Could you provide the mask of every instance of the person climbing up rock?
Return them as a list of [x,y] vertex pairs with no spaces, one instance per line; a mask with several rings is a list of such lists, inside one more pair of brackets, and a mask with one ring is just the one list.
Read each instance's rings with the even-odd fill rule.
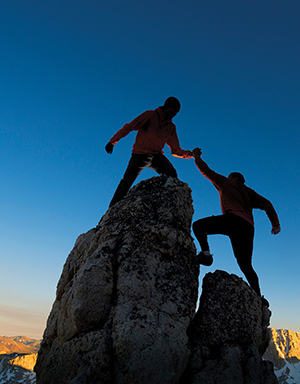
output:
[[208,235],[220,234],[229,236],[238,265],[245,276],[249,284],[262,299],[263,305],[269,306],[268,302],[261,294],[258,276],[252,266],[253,241],[254,237],[254,223],[252,209],[257,208],[265,211],[272,225],[271,233],[276,235],[281,231],[278,216],[271,202],[250,188],[246,186],[244,176],[238,172],[233,172],[227,177],[217,173],[211,169],[201,158],[202,152],[198,147],[193,150],[196,165],[200,171],[207,179],[211,181],[218,191],[220,196],[222,215],[208,217],[197,220],[193,224],[193,231],[201,247],[201,251],[198,255],[198,259],[199,263],[206,266],[210,266],[213,262],[213,256],[210,252],[208,241]]

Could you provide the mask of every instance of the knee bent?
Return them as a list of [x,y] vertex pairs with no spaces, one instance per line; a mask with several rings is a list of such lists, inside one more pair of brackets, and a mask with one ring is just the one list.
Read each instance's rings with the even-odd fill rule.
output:
[[192,228],[194,233],[197,232],[199,232],[200,231],[202,226],[200,221],[198,221],[200,220],[196,221],[192,224]]

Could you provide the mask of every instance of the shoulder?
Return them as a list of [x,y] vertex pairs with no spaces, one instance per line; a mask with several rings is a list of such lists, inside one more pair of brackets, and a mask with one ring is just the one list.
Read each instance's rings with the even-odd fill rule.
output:
[[155,110],[148,110],[143,113],[144,117],[146,117],[148,119],[155,120],[159,120],[160,118],[158,112]]
[[260,196],[255,190],[249,187],[244,184],[243,185],[245,189],[250,195],[255,196]]
[[170,128],[172,129],[172,131],[176,133],[176,126],[171,120],[170,124]]
[[153,110],[147,110],[145,111],[138,116],[148,116],[150,117],[156,114],[157,113]]
[[220,176],[220,180],[222,180],[222,185],[223,189],[227,191],[231,191],[231,193],[239,194],[245,196],[250,195],[250,189],[244,184],[236,180],[234,180],[225,176],[221,175]]
[[245,194],[248,194],[252,203],[253,204],[254,204],[260,201],[265,201],[266,199],[255,191],[255,190],[245,185],[242,186],[244,186]]
[[155,114],[155,111],[151,110],[146,110],[148,111],[145,111],[136,117],[132,122],[132,123],[137,124],[142,124],[146,121],[152,119]]
[[232,188],[230,187],[235,186],[235,184],[233,184],[231,180],[230,180],[225,176],[214,171],[215,175],[215,179],[217,180],[219,186],[223,189]]

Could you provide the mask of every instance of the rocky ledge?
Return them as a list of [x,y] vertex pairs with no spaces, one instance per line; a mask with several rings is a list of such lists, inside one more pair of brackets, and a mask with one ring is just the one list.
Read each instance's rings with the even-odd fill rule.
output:
[[187,184],[173,178],[155,177],[136,184],[123,200],[108,210],[97,226],[79,237],[67,259],[57,287],[56,299],[48,319],[35,368],[38,384],[123,384],[214,383],[223,384],[230,383],[269,384],[277,382],[271,363],[263,362],[262,355],[267,347],[269,339],[268,329],[270,312],[247,284],[239,278],[220,271],[205,276],[199,310],[196,314],[198,290],[199,268],[196,261],[196,249],[190,231],[193,213],[191,191]]

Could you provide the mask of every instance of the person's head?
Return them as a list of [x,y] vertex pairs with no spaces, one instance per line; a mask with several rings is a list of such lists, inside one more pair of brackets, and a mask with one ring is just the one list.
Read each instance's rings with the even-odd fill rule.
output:
[[164,106],[165,109],[169,108],[173,108],[177,113],[180,111],[181,105],[179,101],[176,97],[170,96],[172,97],[168,97],[165,101]]
[[240,182],[244,184],[245,183],[245,179],[243,175],[241,173],[237,172],[234,172],[230,173],[228,177],[229,179],[233,179]]
[[176,114],[180,111],[181,105],[178,99],[172,96],[166,99],[164,105],[163,104],[163,109],[165,113],[166,117],[171,119],[176,116]]

